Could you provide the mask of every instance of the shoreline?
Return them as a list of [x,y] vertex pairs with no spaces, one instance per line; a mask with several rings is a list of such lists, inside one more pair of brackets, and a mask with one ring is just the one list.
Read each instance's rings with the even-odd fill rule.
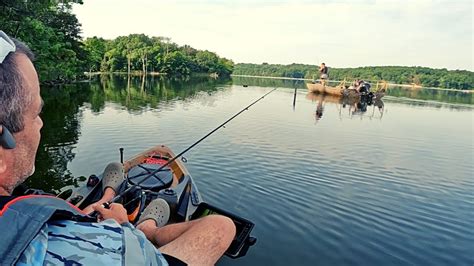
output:
[[[41,84],[52,86],[59,85],[75,83],[86,82],[90,81],[90,77],[100,75],[114,74],[121,75],[127,75],[127,72],[84,72],[85,79],[69,80],[54,81],[50,81],[42,82]],[[433,87],[423,87],[419,85],[403,84],[387,83],[389,87],[400,87],[413,90],[426,89],[431,90],[450,91],[455,92],[470,93],[474,93],[474,89],[464,90],[456,89],[452,89]],[[260,78],[266,79],[285,80],[289,80],[312,81],[320,81],[316,80],[304,78],[278,77],[270,76],[261,76],[247,75],[231,74],[230,77],[237,77]],[[155,72],[147,72],[146,75],[155,76],[169,76],[165,73]],[[130,73],[130,76],[141,76],[144,74],[140,71]],[[343,82],[340,80],[329,80],[329,82]],[[194,73],[198,75],[205,73]],[[375,81],[371,81],[372,83]]]
[[[457,92],[470,93],[474,93],[474,89],[465,90],[455,89],[440,88],[434,87],[424,87],[420,85],[404,84],[387,83],[389,87],[399,87],[416,90],[417,89],[428,89],[437,90],[450,91]],[[313,79],[301,78],[282,77],[266,76],[243,75],[236,74],[231,74],[231,77],[239,77],[260,78],[270,79],[291,80],[313,81],[315,81]],[[329,80],[329,82],[343,82],[340,80]]]

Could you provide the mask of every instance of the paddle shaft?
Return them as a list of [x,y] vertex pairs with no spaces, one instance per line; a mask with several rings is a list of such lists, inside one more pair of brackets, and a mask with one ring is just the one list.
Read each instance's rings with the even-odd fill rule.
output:
[[262,96],[247,106],[242,109],[237,113],[224,122],[218,126],[187,148],[169,160],[163,165],[149,174],[144,178],[136,184],[130,187],[118,195],[113,198],[111,202],[115,202],[119,201],[122,197],[124,195],[133,189],[137,187],[143,182],[170,164],[183,155],[198,144],[218,130],[224,126],[229,122],[258,102],[277,89],[277,87]]

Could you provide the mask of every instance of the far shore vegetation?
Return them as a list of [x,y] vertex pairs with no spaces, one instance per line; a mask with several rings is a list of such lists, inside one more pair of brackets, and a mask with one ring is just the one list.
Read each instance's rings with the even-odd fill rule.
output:
[[[329,76],[331,80],[346,80],[350,82],[355,79],[361,79],[374,82],[382,80],[396,84],[409,84],[418,85],[424,87],[435,87],[451,89],[466,90],[474,89],[474,72],[463,70],[458,70],[436,69],[425,67],[387,66],[379,66],[348,68],[332,68],[330,64],[326,63],[329,67]],[[236,64],[234,68],[233,74],[240,75],[297,78],[312,79],[318,79],[318,65],[295,64],[285,65],[262,63],[264,64]]]
[[[72,4],[82,4],[82,0],[64,0],[60,1],[4,1],[0,10],[0,29],[29,45],[36,55],[36,66],[42,82],[50,83],[70,81],[83,79],[86,72],[142,74],[165,74],[169,76],[185,76],[196,73],[224,77],[232,74],[317,79],[317,66],[300,64],[283,65],[271,64],[235,64],[232,60],[221,57],[214,52],[196,49],[188,45],[181,45],[171,42],[170,38],[158,36],[149,36],[142,34],[132,34],[109,40],[98,37],[88,38],[84,40],[80,37],[81,25],[72,11]],[[424,67],[385,66],[377,67],[341,68],[330,68],[330,79],[335,80],[350,80],[358,78],[371,81],[385,80],[392,83],[420,85],[424,87],[435,87],[464,90],[474,89],[474,71],[435,69]],[[330,62],[325,62],[330,66]]]

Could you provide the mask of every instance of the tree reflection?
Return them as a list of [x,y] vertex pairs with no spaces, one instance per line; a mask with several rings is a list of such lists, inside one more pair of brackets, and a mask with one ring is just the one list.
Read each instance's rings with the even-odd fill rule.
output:
[[246,86],[270,87],[289,88],[306,89],[306,82],[303,80],[281,79],[269,78],[259,78],[245,77],[234,76],[232,79],[234,85],[243,86],[248,87]]
[[204,91],[210,94],[217,91],[225,85],[231,82],[227,79],[211,79],[207,76],[203,76],[181,79],[167,79],[157,76],[102,75],[94,77],[90,82],[51,87],[42,87],[42,95],[45,105],[41,116],[44,122],[40,144],[37,154],[35,173],[25,183],[25,187],[40,189],[49,192],[56,193],[65,186],[77,185],[79,180],[71,175],[67,165],[75,158],[75,149],[81,132],[80,128],[83,116],[84,106],[90,107],[92,113],[101,113],[109,101],[130,112],[142,112],[150,108],[159,108],[161,104],[175,100],[182,100],[192,97]]
[[105,106],[105,102],[112,102],[117,104],[129,111],[137,112],[141,112],[149,108],[155,109],[159,107],[160,103],[175,100],[183,100],[187,98],[192,97],[199,92],[205,91],[211,93],[218,90],[219,86],[229,84],[231,80],[225,79],[212,79],[207,76],[202,76],[178,78],[165,78],[157,76],[145,76],[109,75],[104,75],[96,78],[96,82],[91,85],[91,89],[93,93],[92,110],[99,113]]
[[44,122],[44,125],[41,131],[42,135],[37,155],[36,164],[36,170],[33,176],[28,179],[24,184],[28,187],[42,189],[49,192],[57,192],[63,187],[69,185],[74,185],[77,181],[71,174],[67,167],[68,163],[73,160],[75,156],[74,149],[80,134],[80,122],[82,118],[82,112],[81,105],[90,98],[90,92],[88,84],[84,83],[42,88],[42,96],[45,103],[41,116]]

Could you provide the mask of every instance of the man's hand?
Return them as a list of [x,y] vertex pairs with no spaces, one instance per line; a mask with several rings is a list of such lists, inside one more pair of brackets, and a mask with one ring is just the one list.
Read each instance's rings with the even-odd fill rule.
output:
[[126,210],[121,204],[115,203],[111,203],[110,205],[110,209],[107,209],[100,204],[95,204],[91,205],[91,206],[93,210],[98,212],[99,213],[98,220],[101,221],[108,219],[113,219],[119,223],[120,224],[122,224],[128,222],[128,219]]

